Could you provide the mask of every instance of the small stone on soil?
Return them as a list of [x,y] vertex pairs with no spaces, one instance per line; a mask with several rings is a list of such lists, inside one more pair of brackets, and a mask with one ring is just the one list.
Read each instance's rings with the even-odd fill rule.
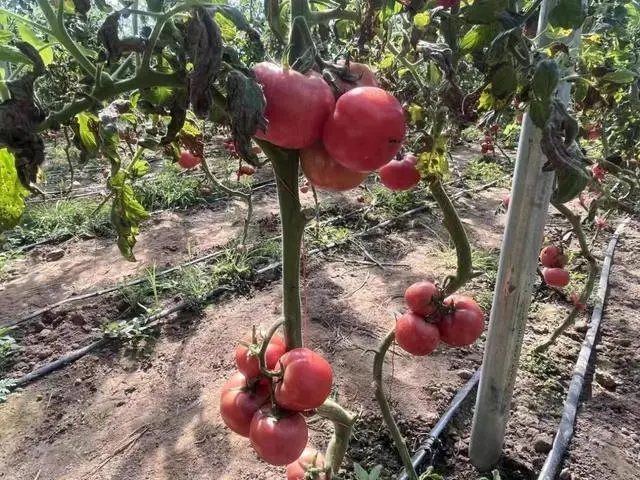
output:
[[40,339],[44,339],[48,337],[52,332],[52,330],[47,328],[46,328],[42,330],[41,330],[38,336]]
[[459,371],[458,372],[458,376],[463,380],[468,380],[473,376],[473,372],[472,372],[468,370],[461,370]]
[[607,390],[614,391],[616,390],[617,384],[616,380],[614,379],[612,375],[606,372],[602,372],[598,371],[596,374],[596,379],[597,383]]
[[80,326],[84,325],[86,322],[82,314],[78,313],[74,313],[70,318],[71,323]]
[[45,261],[50,262],[52,262],[57,261],[63,258],[65,254],[64,250],[60,249],[56,250],[53,250],[49,252],[45,255]]
[[572,480],[572,475],[568,468],[566,468],[561,471],[559,476],[559,480]]
[[540,434],[534,439],[533,446],[534,450],[538,453],[545,454],[551,450],[552,446],[552,441],[550,436],[544,434]]

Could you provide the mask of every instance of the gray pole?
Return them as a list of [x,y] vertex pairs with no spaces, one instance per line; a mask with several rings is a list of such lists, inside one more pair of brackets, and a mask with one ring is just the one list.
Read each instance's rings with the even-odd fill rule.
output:
[[[473,422],[469,454],[471,462],[481,471],[487,471],[496,464],[501,456],[513,391],[532,293],[538,256],[543,237],[554,179],[553,172],[543,173],[542,167],[546,160],[540,148],[541,131],[533,123],[527,113],[524,117],[519,143],[507,222],[501,250],[500,260],[491,313]],[[541,5],[538,27],[539,34],[547,27],[549,11],[557,4],[556,0],[544,0]],[[557,96],[565,105],[570,96],[570,85],[564,83],[558,88]],[[580,31],[575,31],[571,42],[573,46],[579,45]],[[540,38],[540,44],[546,43],[546,39]]]

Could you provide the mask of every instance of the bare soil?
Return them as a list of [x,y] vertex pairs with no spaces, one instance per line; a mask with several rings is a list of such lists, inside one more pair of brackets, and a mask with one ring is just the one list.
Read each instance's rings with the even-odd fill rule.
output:
[[[246,440],[226,430],[218,415],[219,389],[234,370],[233,350],[237,340],[255,324],[268,325],[281,314],[281,293],[278,281],[264,283],[245,296],[229,295],[199,314],[184,312],[166,322],[151,349],[135,355],[115,347],[103,349],[11,395],[0,408],[0,478],[9,480],[152,479],[274,480],[283,478],[284,469],[269,466],[259,461]],[[455,257],[438,213],[426,211],[362,240],[366,253],[385,265],[377,267],[361,249],[353,245],[306,258],[303,292],[306,343],[331,360],[339,401],[360,415],[342,476],[351,480],[353,461],[369,468],[382,463],[384,480],[394,478],[402,468],[372,395],[372,350],[394,321],[394,312],[403,309],[400,297],[405,287],[418,279],[441,280],[455,264]],[[577,432],[567,459],[565,479],[640,478],[640,401],[639,388],[640,316],[637,312],[640,283],[640,223],[634,218],[618,246],[593,381],[579,414]],[[242,205],[231,201],[218,208],[202,208],[179,214],[167,212],[145,225],[137,249],[138,263],[124,262],[108,240],[75,241],[64,245],[65,257],[55,262],[42,262],[42,250],[25,260],[17,277],[3,285],[0,306],[3,319],[9,319],[66,296],[122,281],[126,276],[140,275],[155,263],[162,268],[224,244],[241,229]],[[537,290],[525,341],[522,366],[517,381],[503,460],[499,467],[505,479],[535,479],[559,421],[564,398],[585,329],[570,329],[544,358],[530,356],[531,348],[560,323],[569,307],[566,297],[543,287]],[[413,358],[396,348],[388,358],[385,381],[402,430],[413,450],[422,442],[457,391],[482,361],[483,340],[469,349],[441,349],[427,358]],[[24,373],[68,350],[88,343],[94,329],[117,309],[115,297],[105,297],[51,312],[22,330],[25,351],[7,376]],[[496,187],[463,197],[456,202],[475,249],[498,252],[506,215],[495,212],[507,189]],[[437,470],[450,479],[475,480],[480,476],[466,458],[473,402],[472,398],[445,433],[434,460]],[[278,232],[274,191],[257,200],[255,225]],[[325,420],[315,418],[309,421],[314,446],[325,447],[331,427]],[[489,297],[493,287],[490,277],[482,276],[466,285],[463,292]],[[356,194],[329,196],[325,200],[357,208]],[[568,228],[561,217],[550,217],[549,238]],[[603,233],[593,250],[601,253],[610,234]],[[470,155],[455,157],[460,167]]]

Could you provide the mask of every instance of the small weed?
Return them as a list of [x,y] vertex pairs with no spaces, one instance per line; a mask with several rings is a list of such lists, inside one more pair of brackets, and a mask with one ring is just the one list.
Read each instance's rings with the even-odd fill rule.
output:
[[18,346],[14,338],[9,334],[10,330],[6,328],[0,328],[0,369],[4,368],[8,362],[9,358],[18,348]]
[[51,238],[60,238],[65,236],[88,235],[102,237],[110,236],[112,231],[109,219],[109,209],[107,205],[97,210],[101,202],[93,200],[82,200],[72,199],[29,206],[19,224],[11,232],[8,237],[8,243],[13,246],[25,245]]
[[251,274],[251,262],[249,256],[245,253],[239,251],[234,248],[228,248],[220,258],[211,266],[212,282],[212,288],[218,285],[227,285],[233,289],[242,290],[245,286]]
[[395,192],[388,189],[380,184],[374,184],[368,191],[365,196],[370,203],[389,216],[405,212],[425,201],[428,195],[428,189],[422,184],[410,190],[401,192]]
[[102,334],[106,337],[119,340],[124,342],[131,348],[135,350],[141,349],[152,336],[151,329],[143,324],[137,317],[133,319],[107,323],[101,327]]
[[354,470],[357,480],[377,480],[380,478],[382,470],[382,466],[378,465],[369,472],[358,463],[354,463]]
[[524,358],[521,363],[522,368],[533,375],[541,381],[545,381],[549,379],[558,379],[561,375],[561,370],[552,359],[545,355],[533,354],[535,355],[529,355]]
[[147,179],[144,179],[136,184],[134,188],[137,198],[144,207],[149,211],[165,209],[183,209],[197,204],[204,203],[208,197],[212,196],[211,190],[200,189],[201,181],[196,178],[182,175],[180,167],[174,164],[169,163],[164,165],[163,169],[156,175]]
[[498,252],[494,251],[478,250],[473,250],[471,255],[473,268],[475,270],[482,271],[491,284],[495,283],[496,279],[499,262],[499,257]]
[[474,127],[465,129],[461,133],[461,139],[468,142],[475,143],[480,143],[484,136],[483,132],[479,129]]
[[281,257],[281,243],[279,238],[273,238],[265,241],[249,252],[253,264],[264,263],[272,263],[278,261]]
[[20,255],[14,252],[9,251],[0,253],[0,283],[6,280],[8,276],[9,266],[11,262],[16,259],[20,258]]
[[350,229],[343,227],[339,227],[327,224],[316,224],[310,226],[306,236],[310,244],[314,247],[323,247],[333,243],[341,241],[347,238],[351,233]]
[[0,403],[2,403],[6,402],[8,394],[10,393],[15,384],[12,380],[8,379],[0,379]]
[[493,291],[488,289],[484,289],[474,295],[475,300],[485,312],[490,312],[492,306],[493,296]]
[[203,305],[206,296],[215,286],[215,280],[207,269],[200,266],[195,265],[181,269],[176,284],[176,288],[178,292],[182,296],[185,301],[189,302],[193,309]]
[[477,159],[469,162],[465,169],[464,174],[465,177],[471,180],[478,181],[482,183],[489,183],[497,180],[497,186],[508,186],[508,179],[502,167],[498,163],[484,161],[481,159]]

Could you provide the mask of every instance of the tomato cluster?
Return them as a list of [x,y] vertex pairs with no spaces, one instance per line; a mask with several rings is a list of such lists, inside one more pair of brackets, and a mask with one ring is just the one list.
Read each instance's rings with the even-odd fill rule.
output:
[[489,129],[485,130],[484,135],[484,139],[481,145],[481,153],[486,154],[491,153],[491,155],[495,155],[495,138],[500,130],[500,124],[493,124]]
[[312,71],[305,74],[267,62],[263,62],[252,67],[257,79],[262,86],[267,104],[265,114],[268,123],[266,129],[257,131],[256,136],[283,148],[299,149],[302,169],[311,186],[334,191],[343,191],[355,188],[372,172],[392,161],[399,152],[405,137],[406,125],[403,108],[394,96],[380,88],[373,73],[367,65],[350,62],[348,72],[358,80],[348,81],[337,78],[334,83],[335,92],[318,72]]
[[427,281],[414,283],[406,289],[404,296],[405,302],[409,310],[398,318],[396,322],[396,341],[402,349],[416,356],[423,356],[432,353],[441,341],[452,347],[460,347],[470,345],[478,339],[484,330],[484,313],[481,308],[472,298],[460,295],[452,295],[443,299],[442,291],[432,283]]
[[308,430],[304,413],[320,407],[331,393],[333,374],[331,366],[321,355],[306,348],[298,348],[287,351],[286,344],[280,336],[273,335],[264,349],[264,366],[261,370],[259,355],[265,344],[266,338],[254,332],[241,340],[235,351],[235,358],[238,371],[223,386],[220,399],[220,410],[223,421],[235,433],[249,438],[251,445],[262,459],[273,465],[287,465],[287,476],[288,480],[312,478],[324,480],[324,458],[313,449],[307,448]]
[[553,287],[563,288],[569,284],[570,280],[570,273],[564,268],[567,264],[568,260],[567,256],[563,253],[562,249],[554,246],[546,246],[541,252],[539,258],[540,262],[544,267],[542,271],[543,277],[546,284]]

